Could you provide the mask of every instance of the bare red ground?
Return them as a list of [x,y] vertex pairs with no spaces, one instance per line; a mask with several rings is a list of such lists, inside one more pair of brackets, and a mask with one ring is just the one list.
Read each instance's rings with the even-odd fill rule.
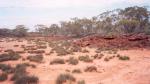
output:
[[91,36],[88,36],[80,39],[75,42],[75,44],[76,44],[83,47],[92,45],[94,46],[103,47],[118,48],[145,48],[150,47],[150,36],[140,34],[138,35],[127,35],[115,37],[107,37],[95,35]]

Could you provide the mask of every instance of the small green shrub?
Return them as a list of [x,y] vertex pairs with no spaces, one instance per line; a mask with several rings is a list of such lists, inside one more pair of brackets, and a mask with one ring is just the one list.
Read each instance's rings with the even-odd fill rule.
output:
[[120,55],[119,60],[129,60],[131,59],[127,56],[121,56]]
[[65,64],[65,63],[64,59],[55,58],[57,59],[55,59],[49,63],[53,65],[54,64]]
[[0,74],[0,81],[4,81],[7,80],[8,76],[8,74],[7,73],[4,73]]
[[67,81],[74,82],[76,81],[75,77],[71,76],[73,75],[67,74],[61,74],[57,77],[56,82],[56,84],[63,84]]
[[91,60],[90,58],[87,54],[86,56],[80,56],[77,58],[81,61],[88,62],[93,62],[92,58]]
[[86,67],[87,68],[83,71],[88,72],[97,72],[97,67],[95,66],[90,66]]
[[70,63],[68,64],[77,65],[78,64],[78,60],[72,57],[70,57],[68,61]]

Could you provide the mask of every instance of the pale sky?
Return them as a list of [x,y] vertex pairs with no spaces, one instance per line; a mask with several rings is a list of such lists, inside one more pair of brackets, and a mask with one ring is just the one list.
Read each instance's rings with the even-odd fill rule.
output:
[[141,6],[148,6],[150,5],[150,1],[148,0],[0,0],[0,28],[5,27],[15,28],[15,25],[22,24],[28,26],[26,27],[30,27],[37,24],[44,24],[48,25],[52,23],[59,23],[59,21],[68,20],[71,18],[76,17],[82,18],[85,17],[91,18],[89,17],[95,16],[105,11],[114,9],[119,8],[123,8],[131,6],[136,6],[134,5]]

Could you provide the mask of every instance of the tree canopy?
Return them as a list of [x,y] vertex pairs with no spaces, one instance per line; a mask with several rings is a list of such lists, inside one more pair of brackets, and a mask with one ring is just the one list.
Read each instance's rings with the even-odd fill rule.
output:
[[[44,25],[40,24],[35,26],[36,28],[36,32],[37,32],[43,36],[56,35],[61,35],[77,37],[89,35],[93,34],[108,35],[115,35],[130,34],[134,34],[141,33],[150,34],[150,12],[146,7],[142,7],[135,6],[131,7],[128,7],[124,9],[116,9],[111,11],[107,11],[100,14],[91,18],[76,18],[78,17],[72,18],[68,21],[61,21],[60,24],[52,24],[49,26]],[[27,35],[27,28],[23,25],[17,25],[15,29],[11,30],[6,28],[0,29],[0,35],[7,36],[12,36],[10,35],[22,37]]]

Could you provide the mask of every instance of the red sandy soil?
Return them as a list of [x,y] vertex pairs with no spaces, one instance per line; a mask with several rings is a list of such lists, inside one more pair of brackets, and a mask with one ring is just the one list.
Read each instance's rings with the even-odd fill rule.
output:
[[105,47],[118,48],[146,48],[150,47],[150,36],[142,34],[137,34],[139,35],[127,35],[115,37],[116,36],[109,37],[96,35],[90,36],[85,37],[80,39],[75,42],[75,44],[76,44],[83,47],[92,45],[93,46]]
[[[127,50],[119,50],[117,53],[121,55],[130,57],[130,60],[125,61],[119,60],[116,58],[112,59],[109,61],[108,62],[104,61],[104,57],[110,56],[115,54],[109,54],[105,52],[102,53],[105,55],[102,59],[95,59],[92,63],[88,63],[82,62],[80,61],[78,65],[73,65],[65,64],[59,65],[61,64],[55,65],[50,65],[49,63],[55,58],[62,58],[67,59],[72,56],[73,56],[76,58],[79,56],[83,55],[87,55],[91,56],[96,54],[95,52],[96,48],[92,48],[84,47],[90,51],[89,53],[84,53],[78,52],[73,55],[67,55],[62,57],[58,56],[56,56],[56,53],[49,55],[45,55],[44,53],[44,58],[43,63],[37,63],[31,62],[27,60],[24,61],[20,59],[21,60],[15,61],[11,61],[1,62],[3,63],[12,65],[16,65],[16,64],[28,62],[37,66],[36,68],[27,68],[27,72],[31,75],[34,75],[38,77],[40,81],[39,84],[55,84],[55,81],[58,75],[62,73],[69,73],[73,75],[77,80],[85,80],[86,84],[150,84],[150,50],[148,49],[139,48]],[[99,44],[99,46],[104,44],[105,45],[106,43],[115,42],[114,44],[115,46],[123,43],[122,45],[125,45],[130,44],[127,42],[131,42],[129,39],[118,38],[112,39],[110,40],[99,37],[94,37],[96,38],[85,38],[81,40],[80,41],[79,39],[77,44],[83,46],[91,45],[91,43],[95,44]],[[12,49],[16,51],[20,51],[23,50],[19,47],[14,47],[12,46],[16,44],[19,45],[25,44],[23,45],[35,45],[33,44],[27,44],[27,40],[23,40],[23,42],[14,41],[10,42],[0,42],[0,49],[2,52],[7,49]],[[93,65],[97,67],[98,71],[96,72],[84,72],[84,70],[87,66],[91,66],[89,65]],[[66,70],[68,70],[72,71],[74,69],[79,69],[83,72],[79,74],[73,74],[70,72],[66,72]],[[143,44],[142,47],[145,46],[149,45],[147,42],[149,42],[149,38],[144,38],[140,41],[143,41],[147,43],[145,44]],[[9,78],[7,81],[1,82],[0,83],[1,84],[13,84],[13,82],[9,81]],[[26,54],[21,54],[22,57],[25,57],[29,55],[28,53],[24,53]],[[47,52],[51,50],[51,48],[49,47],[46,49],[44,50]],[[132,42],[137,43],[137,40],[136,42],[135,39]],[[127,43],[128,44],[123,44],[125,43],[123,42]],[[99,38],[101,39],[96,39]],[[83,43],[78,43],[81,42]],[[85,44],[87,45],[82,45]],[[139,38],[138,41],[139,42]]]

